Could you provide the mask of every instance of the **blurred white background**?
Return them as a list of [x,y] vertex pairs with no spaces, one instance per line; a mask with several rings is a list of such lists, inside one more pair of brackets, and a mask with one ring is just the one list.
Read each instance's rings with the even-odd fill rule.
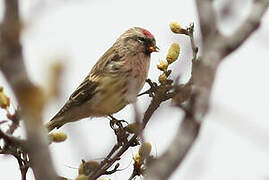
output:
[[[44,114],[44,122],[48,121],[61,107],[70,95],[81,82],[101,55],[112,45],[119,35],[129,28],[135,26],[144,27],[154,34],[161,51],[152,55],[151,68],[148,76],[153,80],[157,80],[159,72],[156,67],[160,58],[164,59],[170,44],[174,42],[180,43],[182,51],[179,61],[173,64],[173,78],[181,74],[183,81],[188,80],[191,66],[191,51],[188,37],[181,35],[176,35],[169,31],[169,23],[176,20],[183,26],[187,26],[191,21],[196,24],[195,35],[198,46],[200,39],[196,9],[194,1],[187,1],[169,0],[163,1],[149,0],[145,1],[141,0],[75,0],[22,0],[20,4],[25,27],[22,39],[23,49],[26,65],[33,82],[45,87],[49,64],[60,58],[64,63],[66,68],[61,81],[61,87],[62,93],[59,101],[50,102]],[[269,117],[268,113],[269,101],[268,65],[269,49],[269,13],[266,13],[260,28],[247,42],[234,53],[226,58],[218,71],[211,100],[210,111],[207,116],[195,145],[183,163],[169,180],[225,180],[229,179],[234,180],[242,179],[247,180],[263,180],[269,177],[268,167],[269,163]],[[116,139],[106,118],[93,118],[66,125],[60,129],[68,134],[68,140],[60,144],[54,144],[50,146],[54,162],[59,175],[71,178],[77,177],[77,169],[82,159],[89,160],[104,158],[114,144]],[[153,144],[153,156],[160,155],[166,148],[173,137],[182,116],[182,112],[166,102],[154,114],[145,131],[146,140]],[[226,33],[231,33],[243,21],[251,7],[250,1],[246,0],[216,0],[215,6],[219,12],[218,17],[220,30]],[[20,172],[16,160],[12,157],[0,155],[0,179],[20,179]],[[120,168],[128,168],[111,176],[111,180],[126,180],[132,172],[132,157],[138,149],[134,148],[126,153],[123,157]],[[114,116],[120,119],[125,119],[130,122],[134,120],[131,106],[128,106]],[[137,101],[142,114],[151,100],[146,95]],[[15,107],[15,100],[2,74],[0,74],[0,85],[5,86],[5,92],[12,97],[12,102]],[[1,19],[3,14],[3,1],[0,1],[0,13]],[[28,180],[34,179],[31,172],[28,172]],[[23,137],[23,132],[17,129],[16,134]],[[4,117],[4,111],[0,110],[0,117]],[[144,89],[148,88],[147,84]]]

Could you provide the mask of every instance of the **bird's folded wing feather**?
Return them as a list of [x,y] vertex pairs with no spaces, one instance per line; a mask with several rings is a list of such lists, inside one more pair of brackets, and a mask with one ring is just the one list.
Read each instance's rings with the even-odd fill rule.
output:
[[98,86],[98,83],[96,82],[90,81],[87,77],[73,93],[65,104],[62,108],[56,115],[55,117],[58,117],[62,115],[66,112],[71,108],[75,106],[78,106],[84,103],[88,100],[92,98],[94,96],[96,87]]
[[99,60],[92,69],[90,73],[79,86],[71,95],[69,99],[59,112],[56,114],[54,118],[57,117],[61,116],[71,108],[74,106],[78,106],[88,101],[94,96],[96,92],[96,88],[98,87],[98,79],[102,78],[102,76],[105,76],[111,74],[111,75],[116,73],[122,64],[121,61],[121,56],[111,50],[113,49],[111,47]]

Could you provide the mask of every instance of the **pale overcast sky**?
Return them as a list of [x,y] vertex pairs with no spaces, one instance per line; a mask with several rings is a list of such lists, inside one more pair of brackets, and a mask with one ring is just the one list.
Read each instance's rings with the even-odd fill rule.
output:
[[[148,0],[98,0],[56,0],[20,0],[25,26],[22,42],[26,65],[30,75],[35,83],[45,86],[48,65],[56,59],[62,59],[66,67],[62,80],[62,93],[59,101],[53,102],[48,106],[44,115],[44,121],[48,121],[59,109],[74,90],[81,82],[101,55],[112,45],[119,35],[129,28],[135,26],[144,27],[154,34],[161,51],[153,55],[149,75],[155,81],[160,73],[155,67],[160,58],[164,58],[171,43],[178,42],[181,46],[181,56],[178,62],[173,65],[173,76],[182,75],[184,82],[189,78],[191,60],[189,38],[171,33],[168,26],[171,21],[177,21],[183,26],[187,26],[190,22],[194,22],[196,26],[195,37],[199,42],[199,33],[196,9],[193,1],[168,0],[164,1]],[[205,120],[199,138],[184,162],[169,180],[236,180],[240,179],[249,180],[265,180],[269,175],[268,169],[269,165],[269,116],[268,112],[269,102],[269,85],[268,81],[269,49],[269,13],[267,12],[260,28],[245,44],[234,53],[226,58],[219,68],[212,95],[210,111]],[[88,160],[104,158],[106,154],[115,142],[115,136],[109,126],[108,120],[104,118],[93,118],[66,125],[59,130],[67,132],[69,138],[64,143],[51,145],[50,149],[59,175],[71,178],[77,177],[77,170],[69,167],[78,167],[82,158]],[[146,140],[153,144],[153,156],[160,155],[171,141],[182,116],[180,111],[166,102],[155,113],[145,131]],[[229,33],[233,31],[246,16],[250,7],[249,1],[245,0],[231,1],[234,13],[219,25],[222,31]],[[20,179],[20,173],[16,160],[12,157],[7,157],[0,155],[0,179]],[[109,177],[113,180],[126,180],[132,172],[131,160],[137,149],[128,151],[124,156],[120,168],[128,168]],[[132,107],[128,106],[114,116],[118,118],[133,121]],[[139,99],[138,104],[141,114],[149,103],[150,99],[146,96]],[[1,73],[0,75],[0,85],[4,86],[7,93],[13,97]],[[218,9],[226,0],[215,3]],[[28,180],[34,179],[31,172],[28,172]],[[3,1],[0,1],[0,12],[3,12]],[[23,132],[18,130],[16,134],[22,136]],[[4,112],[0,110],[0,118]],[[13,104],[17,103],[12,98]]]

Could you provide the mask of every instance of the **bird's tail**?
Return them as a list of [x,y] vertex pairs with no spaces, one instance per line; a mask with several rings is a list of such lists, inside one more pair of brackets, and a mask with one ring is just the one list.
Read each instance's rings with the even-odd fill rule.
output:
[[56,128],[58,129],[59,128],[63,125],[63,122],[62,117],[54,117],[54,118],[49,121],[49,122],[45,124],[46,129],[47,127],[48,132],[49,132]]

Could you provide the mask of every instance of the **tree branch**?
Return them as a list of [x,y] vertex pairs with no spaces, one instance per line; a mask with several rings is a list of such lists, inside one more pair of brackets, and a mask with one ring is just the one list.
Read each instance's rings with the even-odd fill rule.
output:
[[156,162],[152,162],[148,171],[145,179],[150,180],[163,180],[168,178],[174,171],[184,159],[186,155],[191,148],[197,137],[200,129],[200,124],[195,121],[193,121],[192,117],[190,117],[186,116],[180,126],[175,137],[171,143],[167,148],[166,152],[162,155],[160,156]]
[[261,20],[269,5],[269,0],[255,0],[252,8],[247,18],[246,19],[236,31],[231,35],[227,37],[225,37],[226,39],[223,48],[223,57],[227,56],[228,55],[235,50],[245,42],[255,30],[257,30],[260,25],[261,21]]
[[27,145],[26,147],[27,144],[25,140],[22,140],[17,138],[5,133],[0,129],[0,140],[1,138],[3,139],[7,142],[12,145],[15,145],[16,147],[20,147],[24,149],[27,149]]
[[214,0],[196,0],[198,15],[198,16],[200,23],[201,30],[203,38],[203,40],[207,38],[207,37],[216,33],[217,33],[216,15],[215,14],[212,1]]
[[253,7],[248,17],[232,36],[225,40],[225,36],[218,34],[211,33],[213,32],[217,32],[216,27],[215,17],[213,13],[212,2],[209,0],[197,0],[197,6],[203,38],[203,44],[202,59],[193,64],[192,71],[192,77],[193,81],[191,97],[189,102],[190,108],[187,108],[186,114],[178,129],[177,134],[170,145],[161,157],[154,161],[148,170],[145,180],[160,180],[167,179],[172,173],[181,163],[193,144],[197,139],[199,133],[200,127],[209,108],[209,101],[216,73],[220,63],[223,58],[235,50],[258,28],[262,16],[268,7],[269,0],[258,0],[254,1]]
[[20,40],[21,24],[19,14],[19,9],[18,0],[5,0],[5,10],[4,19],[1,25],[0,44],[1,48],[0,57],[0,67],[5,77],[8,81],[16,97],[21,108],[21,114],[24,121],[27,135],[27,144],[30,161],[36,179],[43,180],[56,179],[56,174],[52,164],[52,161],[49,154],[47,143],[47,137],[42,126],[42,111],[44,103],[43,95],[41,90],[32,84],[28,77],[25,66],[23,62],[22,45],[21,47]]

